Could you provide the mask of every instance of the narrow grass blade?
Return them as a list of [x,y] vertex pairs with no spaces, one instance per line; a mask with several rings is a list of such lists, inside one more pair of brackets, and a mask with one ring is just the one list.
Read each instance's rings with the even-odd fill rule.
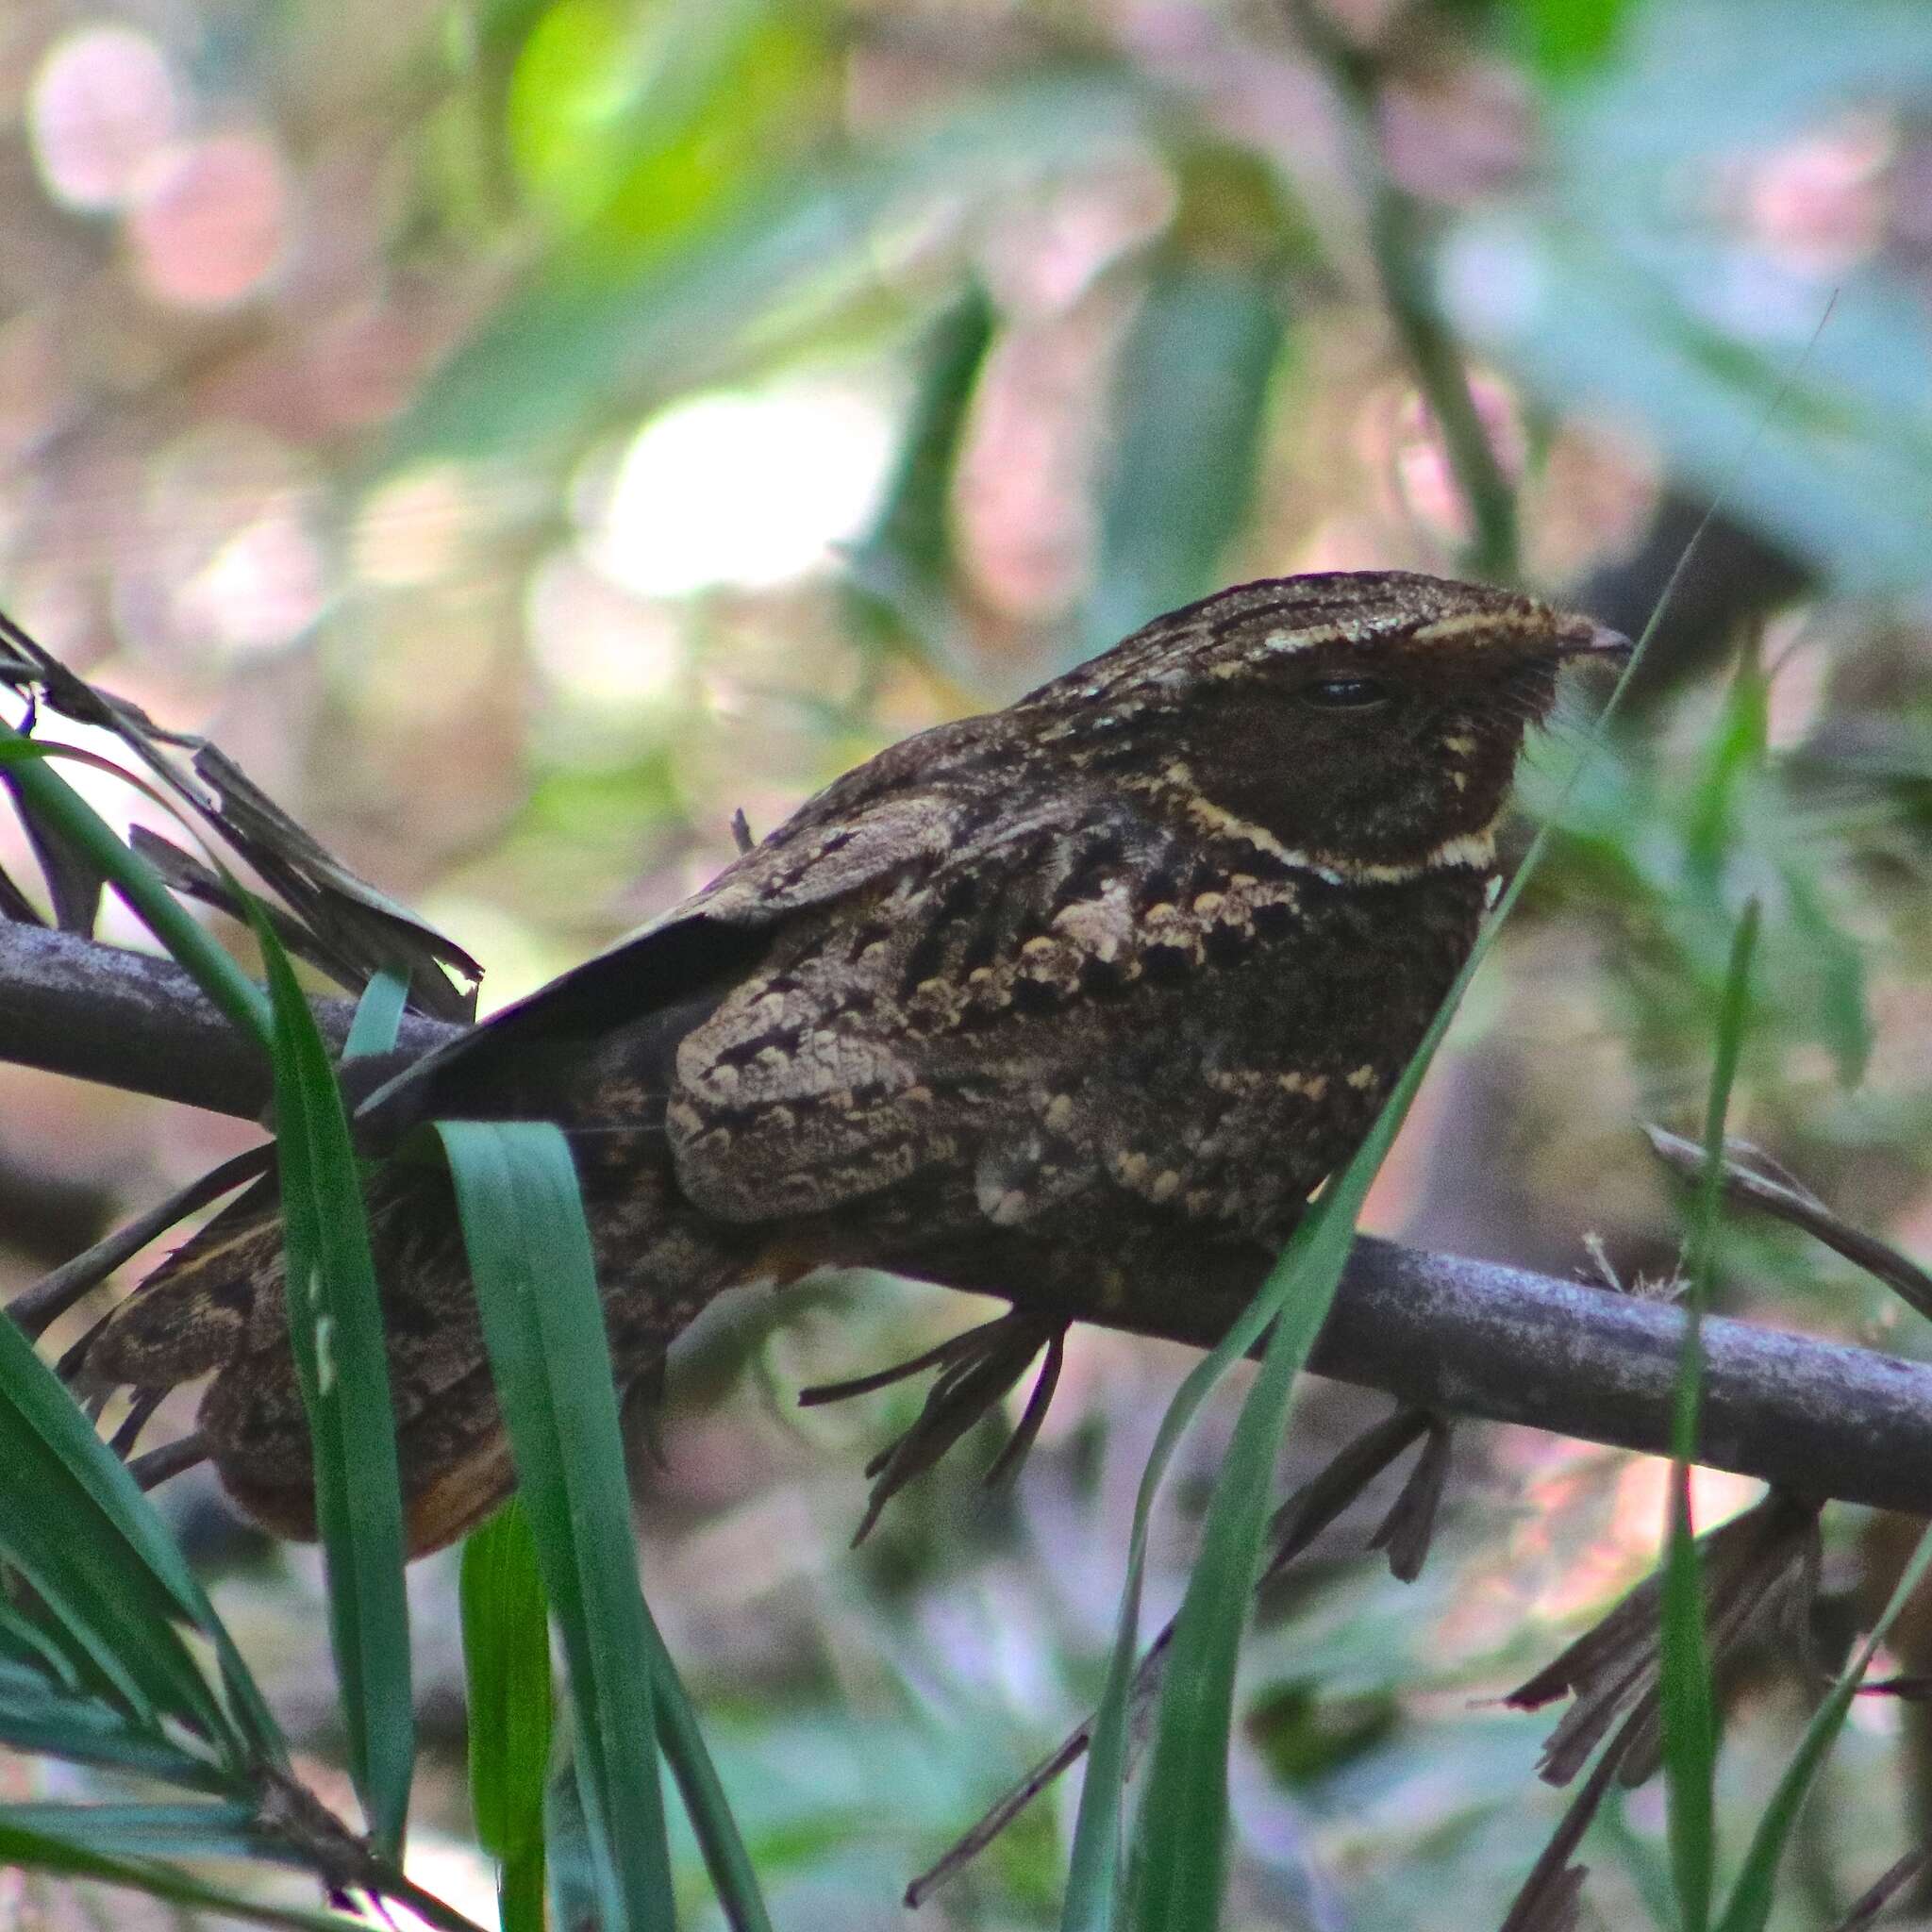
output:
[[84,1844],[94,1853],[117,1857],[189,1857],[263,1860],[305,1867],[307,1862],[289,1845],[262,1830],[253,1803],[234,1801],[221,1804],[172,1804],[31,1802],[0,1806],[0,1826],[32,1832],[46,1831]]
[[1328,1217],[1338,1235],[1316,1234],[1296,1258],[1301,1294],[1291,1286],[1270,1336],[1259,1376],[1241,1410],[1216,1487],[1175,1632],[1161,1696],[1152,1768],[1140,1808],[1133,1867],[1131,1924],[1149,1926],[1218,1925],[1226,1833],[1226,1764],[1241,1632],[1258,1571],[1272,1476],[1297,1375],[1326,1314],[1353,1231],[1353,1214]]
[[354,1781],[377,1848],[393,1861],[400,1858],[415,1752],[408,1621],[404,1584],[405,1536],[384,1328],[358,1169],[334,1070],[288,958],[265,916],[251,903],[251,919],[262,950],[275,1016],[272,1056],[291,1336],[313,1446],[317,1524],[326,1559],[331,1633]]
[[1114,1924],[1120,1876],[1119,1849],[1129,1718],[1148,1531],[1154,1503],[1173,1453],[1203,1402],[1227,1368],[1243,1356],[1265,1329],[1268,1316],[1264,1291],[1183,1381],[1159,1425],[1137,1496],[1124,1578],[1107,1678],[1095,1713],[1074,1831],[1061,1920],[1062,1932],[1104,1932]]
[[1741,803],[1744,779],[1763,767],[1769,731],[1769,681],[1759,665],[1752,641],[1747,639],[1744,651],[1726,692],[1724,710],[1707,747],[1686,833],[1687,859],[1692,871],[1706,881],[1714,882],[1735,840],[1734,824]]
[[547,1901],[552,1926],[583,1928],[583,1932],[603,1932],[598,1857],[594,1848],[578,1779],[568,1763],[560,1774],[553,1778],[546,1793],[545,1817],[548,1890]]
[[[31,1582],[70,1644],[84,1655],[121,1706],[144,1725],[166,1714],[207,1738],[225,1764],[239,1774],[253,1757],[285,1765],[287,1748],[199,1585],[154,1510],[58,1379],[11,1323],[0,1321],[0,1466],[8,1472],[8,1507],[0,1514],[0,1552]],[[229,1695],[219,1699],[179,1638],[180,1623],[198,1630],[216,1646]]]
[[[353,1840],[343,1840],[332,1850],[320,1847],[286,1818],[272,1819],[258,1791],[241,1803],[209,1806],[113,1803],[69,1806],[50,1803],[0,1806],[0,1869],[16,1864],[64,1877],[125,1885],[170,1903],[221,1913],[222,1918],[278,1926],[341,1928],[370,1924],[367,1913],[350,1917],[281,1907],[211,1886],[156,1857],[182,1856],[274,1863],[307,1873],[335,1895],[349,1890],[405,1904],[418,1922],[444,1932],[483,1932],[474,1922],[401,1874],[372,1861],[364,1870]],[[355,1861],[353,1868],[341,1862],[344,1849]]]
[[646,1625],[653,1676],[653,1690],[659,1744],[675,1778],[720,1905],[732,1932],[771,1932],[771,1923],[752,1863],[701,1732],[693,1707],[660,1634],[646,1607]]
[[31,1828],[0,1819],[0,1867],[16,1866],[70,1878],[101,1882],[134,1890],[185,1908],[214,1912],[243,1923],[304,1932],[338,1932],[365,1922],[333,1913],[271,1906],[201,1882],[164,1865],[108,1855],[61,1831],[41,1826]]
[[1149,1834],[1136,1851],[1138,1922],[1160,1924],[1158,1904],[1185,1884],[1202,1884],[1187,1908],[1217,1924],[1234,1657],[1259,1555],[1273,1466],[1295,1372],[1326,1314],[1353,1234],[1355,1217],[1467,985],[1517,889],[1512,887],[1355,1158],[1307,1216],[1252,1302],[1223,1339],[1184,1379],[1158,1430],[1137,1499],[1119,1619],[1105,1688],[1095,1714],[1071,1857],[1061,1932],[1104,1932],[1115,1924],[1121,1879],[1118,1856],[1127,1731],[1148,1525],[1158,1491],[1177,1442],[1212,1389],[1294,1300],[1294,1315],[1283,1320],[1248,1403],[1257,1412],[1218,1482],[1207,1529],[1214,1558],[1211,1590],[1197,1564],[1171,1647],[1149,1791],[1141,1810]]
[[[1673,1459],[1669,1478],[1667,1539],[1660,1604],[1659,1693],[1671,1876],[1681,1932],[1706,1932],[1710,1921],[1716,1857],[1714,1787],[1717,1748],[1715,1699],[1702,1594],[1700,1560],[1691,1516],[1688,1461],[1680,1456]],[[1701,1373],[1701,1360],[1680,1367],[1678,1404]],[[1693,1347],[1687,1328],[1686,1357]]]
[[[287,1745],[228,1637],[159,1519],[53,1375],[43,1368],[8,1323],[0,1324],[0,1381],[18,1419],[42,1435],[44,1447],[87,1495],[76,1515],[63,1518],[55,1490],[21,1489],[72,1528],[92,1521],[96,1531],[108,1528],[143,1567],[181,1617],[211,1641],[223,1674],[231,1747],[269,1764],[286,1766]],[[266,1045],[272,1030],[271,1008],[264,994],[175,898],[155,870],[130,849],[51,766],[52,757],[71,755],[60,747],[38,744],[0,725],[0,761],[43,820],[93,859],[125,899],[233,1024]],[[142,781],[101,760],[88,758],[145,791]]]
[[244,1776],[235,1768],[192,1753],[180,1736],[154,1724],[143,1724],[113,1699],[65,1689],[29,1672],[0,1665],[0,1744],[14,1752],[47,1756],[165,1781],[185,1790],[229,1796],[244,1786]]
[[31,799],[23,794],[8,775],[7,782],[17,815],[46,887],[58,929],[93,937],[106,881],[99,868],[84,851],[76,849],[54,827],[46,824]]
[[[677,1673],[639,1590],[615,1399],[590,1245],[567,1141],[548,1124],[441,1123],[438,1128],[451,1159],[495,1374],[542,1575],[564,1635],[581,1753],[588,1744],[595,1781],[583,1787],[584,1805],[601,1863],[616,1864],[605,1820],[650,1821],[632,1802],[617,1807],[599,1793],[641,1772],[613,1748],[632,1749],[637,1733],[613,1729],[635,1723],[636,1698],[647,1690],[651,1715],[727,1922],[738,1932],[769,1932],[769,1917],[749,1858]],[[650,1856],[669,1870],[658,1807]],[[602,1696],[614,1672],[625,1677],[623,1697]],[[633,1846],[627,1855],[641,1871],[645,1854]]]
[[1755,898],[1748,902],[1734,935],[1719,1026],[1705,1128],[1705,1163],[1696,1202],[1689,1268],[1690,1285],[1675,1394],[1666,1553],[1660,1608],[1660,1700],[1673,1881],[1683,1932],[1707,1932],[1713,1895],[1715,1856],[1714,1800],[1716,1717],[1695,1535],[1690,1505],[1690,1467],[1696,1455],[1703,1374],[1702,1325],[1710,1297],[1723,1179],[1725,1123],[1749,1012],[1749,980],[1761,908]]
[[[1325,1320],[1347,1257],[1360,1208],[1475,973],[1540,857],[1546,832],[1540,835],[1353,1159],[1325,1190],[1295,1233],[1228,1341],[1274,1323],[1260,1374],[1246,1399],[1210,1501],[1201,1553],[1190,1579],[1169,1654],[1148,1786],[1140,1808],[1134,1866],[1133,1924],[1140,1926],[1211,1928],[1219,1924],[1226,1827],[1226,1764],[1240,1640],[1260,1562],[1273,1475],[1286,1426],[1294,1378]],[[1218,1349],[1200,1367],[1215,1364]]]
[[445,1122],[436,1127],[449,1158],[486,1340],[541,1573],[568,1658],[580,1783],[608,1926],[669,1928],[675,1918],[656,1748],[647,1619],[638,1583],[618,1410],[590,1241],[567,1141],[552,1124]]
[[42,1628],[0,1595],[0,1681],[24,1672],[37,1682],[64,1691],[79,1691],[95,1680],[88,1670],[86,1657],[57,1628]]
[[[83,1631],[91,1659],[111,1675],[160,1678],[177,1696],[157,1708],[221,1737],[232,1764],[287,1765],[287,1748],[233,1647],[174,1545],[127,1475],[23,1341],[8,1385],[38,1412],[7,1418],[42,1424],[42,1442],[6,1460],[38,1507],[59,1508],[64,1488],[59,1479],[29,1480],[28,1457],[58,1461],[142,1560],[153,1588],[170,1607],[130,1615],[142,1591],[122,1562],[120,1590]],[[272,1046],[285,1114],[298,1091],[303,1101],[294,1166],[305,1209],[336,1247],[345,1239],[341,1194],[346,1175],[350,1226],[361,1230],[360,1196],[336,1088],[312,1021],[278,948],[270,951],[271,967],[281,969],[277,1008],[185,910],[152,867],[125,845],[49,765],[49,758],[61,752],[9,734],[0,738],[0,759],[41,818],[96,863],[123,896],[235,1024]],[[357,1620],[367,1646],[366,1668],[344,1669],[345,1690],[360,1679],[376,1713],[372,1726],[358,1724],[364,1698],[347,1697],[352,1744],[368,1777],[358,1779],[379,1844],[393,1853],[399,1846],[414,1743],[408,1688],[408,1626],[402,1605],[400,1509],[379,1312],[362,1229],[365,1311],[373,1323],[377,1380],[371,1383],[363,1352],[330,1309],[326,1351],[311,1351],[310,1371],[327,1355],[330,1383],[347,1392],[356,1474],[342,1484],[346,1519],[367,1525],[384,1515],[383,1483],[368,1480],[369,1393],[379,1403],[376,1459],[388,1445],[388,1514],[393,1519],[389,1612],[379,1607],[384,1587],[369,1564],[357,1583]],[[61,1534],[42,1539],[38,1560],[19,1557],[27,1574],[64,1570],[44,1596],[74,1611],[75,1574],[91,1558],[116,1564],[110,1547],[72,1531],[88,1514],[84,1507],[52,1520]],[[186,1619],[213,1641],[226,1690],[226,1708],[213,1699],[169,1619]],[[332,1109],[340,1146],[324,1158],[336,1169],[334,1187],[314,1188],[315,1152],[327,1136],[327,1111]],[[97,1576],[80,1578],[80,1603],[102,1593]],[[33,1511],[11,1512],[17,1537]],[[315,1278],[307,1268],[291,1265],[291,1280]],[[19,1339],[8,1324],[0,1349]],[[378,1009],[371,1028],[388,1026]]]
[[143,1729],[155,1730],[165,1714],[212,1741],[224,1738],[224,1717],[219,1701],[180,1639],[180,1606],[138,1565],[87,1501],[84,1491],[10,1400],[11,1358],[25,1345],[0,1324],[0,1452],[12,1493],[0,1530],[0,1553],[33,1586],[63,1648],[82,1659],[90,1682],[125,1717]]
[[529,1523],[521,1499],[513,1499],[463,1543],[460,1602],[467,1691],[469,1784],[477,1840],[496,1862],[501,1932],[542,1932],[544,1890],[544,1795],[548,1778],[554,1716],[548,1611]]
[[1853,1698],[1880,1643],[1932,1567],[1932,1527],[1927,1527],[1874,1628],[1809,1723],[1805,1735],[1764,1811],[1720,1923],[1718,1932],[1765,1932],[1774,1900],[1777,1871],[1809,1787],[1842,1725]]

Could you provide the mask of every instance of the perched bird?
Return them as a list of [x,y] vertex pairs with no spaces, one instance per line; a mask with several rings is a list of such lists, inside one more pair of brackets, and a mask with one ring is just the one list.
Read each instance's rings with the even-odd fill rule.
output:
[[[1174,612],[1006,708],[922,732],[837,780],[686,904],[423,1063],[358,1123],[374,1143],[425,1117],[526,1114],[558,1120],[577,1151],[618,1374],[635,1381],[702,1307],[728,1286],[858,1263],[995,1295],[1019,1285],[1043,1306],[1101,1307],[1124,1279],[1158,1280],[1178,1295],[1257,1280],[1316,1188],[1356,1147],[1471,948],[1497,876],[1496,837],[1526,727],[1545,718],[1564,659],[1628,650],[1615,632],[1512,591],[1388,571],[1248,583]],[[180,1248],[93,1338],[86,1360],[93,1380],[156,1390],[213,1371],[200,1422],[227,1491],[275,1532],[313,1535],[309,1443],[286,1334],[280,1226],[272,1203],[242,1202]],[[437,1548],[487,1514],[513,1482],[446,1176],[391,1162],[370,1186],[412,1549]]]

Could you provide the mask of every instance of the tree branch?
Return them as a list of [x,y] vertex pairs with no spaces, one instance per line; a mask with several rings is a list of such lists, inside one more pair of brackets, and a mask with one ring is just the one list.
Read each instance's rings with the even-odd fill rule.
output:
[[[0,1058],[243,1118],[260,1118],[270,1103],[271,1074],[261,1051],[227,1022],[173,960],[96,942],[73,934],[23,924],[0,923]],[[408,1014],[396,1041],[398,1053],[416,1058],[460,1030],[453,1024]],[[323,997],[312,1004],[330,1048],[340,1051],[355,1009],[352,1001]]]
[[[1531,1425],[1644,1453],[1666,1454],[1682,1318],[1674,1308],[1505,1266],[1414,1250],[1361,1237],[1311,1362],[1318,1373],[1373,1387],[1423,1407]],[[1806,1493],[1932,1515],[1932,1366],[1715,1318],[1707,1322],[1701,1461]],[[225,1024],[173,963],[33,926],[0,924],[0,1058],[251,1118],[266,1104],[267,1077],[254,1047]],[[1231,1295],[1145,1293],[1120,1306],[1052,1306],[1017,1288],[1011,1298],[1024,1307],[1204,1346],[1218,1339],[1237,1310]],[[410,1016],[398,1046],[418,1055],[452,1036],[453,1025]],[[323,1029],[338,1044],[347,1030],[350,1002],[318,1000]]]

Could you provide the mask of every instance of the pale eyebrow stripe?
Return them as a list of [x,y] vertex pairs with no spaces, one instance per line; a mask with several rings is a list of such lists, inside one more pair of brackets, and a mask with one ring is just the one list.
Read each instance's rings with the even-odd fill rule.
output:
[[1493,612],[1464,612],[1433,621],[1417,628],[1411,635],[1413,641],[1430,643],[1448,641],[1476,632],[1523,633],[1546,630],[1550,627],[1548,619],[1534,611],[1506,609]]
[[1264,648],[1273,653],[1287,654],[1328,643],[1347,641],[1352,634],[1340,625],[1327,625],[1308,628],[1277,630],[1268,633],[1263,641]]

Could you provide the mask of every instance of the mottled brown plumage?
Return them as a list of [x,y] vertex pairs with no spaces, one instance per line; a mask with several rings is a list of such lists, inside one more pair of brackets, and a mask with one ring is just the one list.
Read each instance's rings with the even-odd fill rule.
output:
[[[694,897],[637,936],[430,1059],[364,1116],[376,1140],[435,1113],[541,1113],[562,1121],[579,1152],[620,1374],[640,1375],[695,1310],[727,1285],[858,1262],[995,1293],[1014,1284],[1091,1307],[1137,1269],[1176,1285],[1257,1275],[1316,1187],[1355,1147],[1468,952],[1496,874],[1494,837],[1526,725],[1546,714],[1560,660],[1623,641],[1523,595],[1393,572],[1259,581],[1175,612],[1005,710],[921,733],[837,781]],[[308,1451],[284,1332],[278,1224],[246,1204],[177,1253],[96,1338],[88,1365],[98,1376],[152,1388],[216,1370],[202,1418],[229,1490],[277,1531],[310,1533]],[[414,1543],[427,1549],[461,1532],[510,1482],[446,1184],[427,1170],[391,1166],[372,1191]]]

